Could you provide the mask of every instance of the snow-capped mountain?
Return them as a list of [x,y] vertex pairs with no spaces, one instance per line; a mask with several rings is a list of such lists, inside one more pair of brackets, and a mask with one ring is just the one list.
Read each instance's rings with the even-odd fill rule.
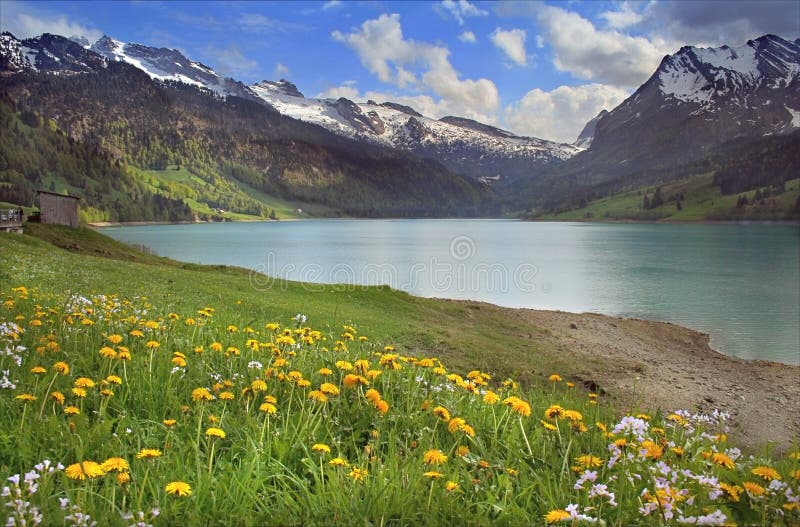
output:
[[654,74],[624,102],[589,125],[578,140],[584,146],[591,139],[590,147],[579,155],[571,158],[530,186],[529,196],[538,196],[548,192],[559,200],[569,196],[600,196],[627,188],[634,188],[691,175],[692,168],[729,142],[736,141],[736,152],[744,152],[749,145],[767,137],[794,133],[800,128],[800,40],[790,41],[774,35],[765,35],[738,47],[701,48],[686,46],[674,54],[665,56]]
[[225,78],[209,67],[199,62],[190,60],[177,50],[166,48],[156,48],[134,43],[124,43],[107,36],[103,36],[91,46],[91,50],[109,60],[126,62],[147,73],[151,78],[161,81],[175,81],[207,89],[221,96],[235,95],[241,97],[248,97],[252,95],[245,85],[230,78]]
[[629,98],[598,122],[592,149],[618,144],[622,138],[635,139],[640,144],[670,136],[670,143],[717,144],[738,137],[788,133],[800,127],[800,41],[789,41],[773,35],[766,35],[739,47],[699,48],[688,46],[682,48],[675,54],[666,56],[650,79]]
[[345,98],[333,99],[305,98],[293,84],[283,79],[279,82],[263,81],[250,87],[260,98],[283,114],[304,121],[319,125],[340,135],[409,151],[422,156],[436,158],[458,172],[487,182],[528,176],[535,173],[551,163],[567,159],[583,149],[578,146],[553,142],[535,138],[517,136],[510,132],[467,119],[449,116],[437,120],[424,116],[410,107],[390,102],[378,103],[372,100],[357,103]]
[[53,73],[87,73],[105,67],[105,59],[86,49],[72,40],[56,35],[46,34],[36,37],[23,40],[18,39],[8,32],[3,32],[0,36],[0,72],[9,73],[15,73],[24,70],[45,71]]

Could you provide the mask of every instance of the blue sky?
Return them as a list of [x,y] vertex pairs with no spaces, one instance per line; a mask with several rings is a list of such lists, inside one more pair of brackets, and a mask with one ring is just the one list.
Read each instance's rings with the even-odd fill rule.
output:
[[82,35],[93,41],[104,33],[122,41],[175,48],[227,75],[248,83],[287,77],[307,96],[346,97],[356,100],[392,100],[410,105],[429,117],[456,115],[470,117],[526,135],[572,142],[587,120],[604,108],[611,110],[650,76],[663,56],[685,45],[742,45],[748,40],[770,32],[792,40],[800,37],[800,3],[795,0],[750,2],[736,0],[513,2],[446,1],[428,2],[353,1],[277,2],[102,1],[36,2],[0,0],[0,25],[20,38],[51,32],[67,36]]

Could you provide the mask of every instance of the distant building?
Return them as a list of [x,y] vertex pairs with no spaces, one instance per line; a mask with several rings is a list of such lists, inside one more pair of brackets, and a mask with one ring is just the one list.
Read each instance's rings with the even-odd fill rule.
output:
[[74,228],[78,226],[78,202],[80,198],[73,196],[55,193],[42,190],[37,190],[40,213],[40,222],[46,224],[57,224],[66,225]]

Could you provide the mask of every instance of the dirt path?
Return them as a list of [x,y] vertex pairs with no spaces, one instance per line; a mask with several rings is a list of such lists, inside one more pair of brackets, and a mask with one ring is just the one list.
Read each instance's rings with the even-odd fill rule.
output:
[[596,314],[575,314],[560,312],[502,308],[480,303],[480,310],[501,310],[504,317],[512,317],[512,325],[523,333],[533,328],[539,329],[535,339],[546,342],[560,353],[569,354],[575,371],[563,373],[587,383],[595,383],[616,401],[616,406],[624,410],[642,408],[672,411],[679,409],[708,413],[716,409],[727,412],[731,415],[732,430],[739,446],[753,451],[773,442],[776,452],[785,452],[794,445],[800,446],[800,367],[763,361],[746,361],[721,354],[710,348],[708,335],[674,324],[633,319],[622,319]]

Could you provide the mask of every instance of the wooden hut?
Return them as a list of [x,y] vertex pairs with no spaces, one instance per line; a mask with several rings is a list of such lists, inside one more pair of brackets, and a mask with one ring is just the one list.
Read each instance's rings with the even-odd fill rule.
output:
[[40,219],[41,223],[66,225],[74,228],[78,226],[78,205],[79,197],[51,192],[42,190],[37,190],[40,213]]

